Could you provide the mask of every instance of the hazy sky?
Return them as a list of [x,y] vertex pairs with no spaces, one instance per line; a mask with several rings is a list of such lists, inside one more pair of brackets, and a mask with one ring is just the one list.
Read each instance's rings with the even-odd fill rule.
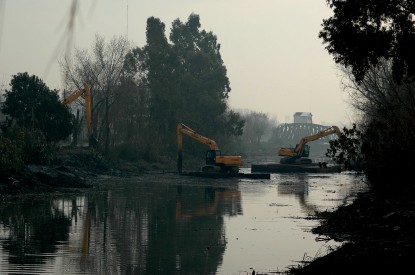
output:
[[[100,34],[108,41],[115,36],[124,35],[136,46],[141,47],[145,45],[146,19],[152,16],[158,18],[165,24],[168,38],[172,21],[178,18],[185,23],[191,13],[200,15],[201,29],[214,32],[221,46],[221,53],[230,80],[231,90],[229,103],[232,108],[246,109],[262,112],[276,117],[280,123],[293,121],[293,113],[298,112],[312,112],[313,122],[319,124],[341,126],[353,122],[353,113],[347,102],[348,96],[341,88],[339,73],[333,60],[318,37],[318,33],[321,29],[322,20],[331,16],[332,12],[327,6],[324,0],[150,0],[78,0],[78,8],[72,42],[74,47],[90,50],[95,40],[95,34]],[[38,76],[52,89],[63,89],[58,61],[67,46],[69,15],[73,0],[0,0],[0,90],[9,89],[10,76],[23,72]]]

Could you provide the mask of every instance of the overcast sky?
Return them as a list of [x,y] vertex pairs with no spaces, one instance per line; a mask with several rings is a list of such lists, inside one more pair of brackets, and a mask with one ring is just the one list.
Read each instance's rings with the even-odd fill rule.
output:
[[[178,18],[185,23],[191,13],[199,14],[201,23],[201,29],[214,32],[221,46],[221,53],[230,80],[231,88],[229,103],[232,108],[253,110],[275,116],[280,123],[293,122],[293,113],[298,112],[312,112],[314,123],[326,125],[349,125],[353,120],[353,112],[347,103],[348,97],[341,87],[340,76],[333,59],[324,48],[318,33],[321,29],[322,20],[331,16],[332,12],[327,6],[325,0],[147,0],[78,0],[78,8],[72,42],[74,47],[90,50],[95,40],[95,34],[100,34],[108,41],[115,36],[124,35],[136,46],[141,47],[145,45],[146,19],[152,16],[159,18],[166,26],[167,38],[173,21]],[[58,61],[62,56],[67,44],[70,8],[74,0],[0,0],[0,90],[8,89],[11,76],[24,71],[40,77],[50,89],[63,89]]]

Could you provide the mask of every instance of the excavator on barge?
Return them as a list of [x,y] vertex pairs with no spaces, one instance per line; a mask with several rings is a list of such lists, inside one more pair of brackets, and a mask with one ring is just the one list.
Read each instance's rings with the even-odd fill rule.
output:
[[342,168],[340,165],[333,165],[327,166],[327,163],[313,163],[309,156],[310,148],[307,143],[332,134],[337,134],[338,137],[342,134],[337,126],[332,126],[316,134],[304,137],[300,141],[295,147],[282,148],[278,150],[278,155],[282,157],[278,163],[252,164],[251,167],[251,171],[256,172],[286,173],[326,173],[341,172]]
[[202,168],[202,172],[209,172],[232,173],[234,174],[239,172],[239,168],[243,161],[242,156],[238,155],[222,155],[221,151],[218,147],[217,143],[213,140],[199,134],[189,127],[182,123],[177,124],[178,151],[178,169],[179,173],[182,173],[182,164],[183,156],[182,152],[183,146],[183,134],[188,136],[200,142],[209,146],[211,150],[207,150],[205,155],[206,163]]
[[312,160],[308,158],[309,156],[310,148],[307,143],[321,138],[333,134],[337,134],[339,137],[341,133],[339,128],[336,126],[332,126],[328,128],[313,135],[307,136],[302,138],[298,144],[294,148],[292,147],[286,148],[282,148],[278,151],[278,155],[284,157],[280,159],[280,164],[311,164]]
[[[223,155],[216,142],[211,139],[199,134],[189,127],[182,123],[178,123],[177,128],[178,150],[178,156],[177,165],[179,174],[192,176],[214,178],[224,178],[231,177],[257,179],[270,179],[270,173],[241,173],[240,168],[243,162],[242,156],[238,155]],[[200,171],[184,173],[182,170],[183,154],[183,135],[186,135],[210,147],[206,152],[205,157],[205,164]]]

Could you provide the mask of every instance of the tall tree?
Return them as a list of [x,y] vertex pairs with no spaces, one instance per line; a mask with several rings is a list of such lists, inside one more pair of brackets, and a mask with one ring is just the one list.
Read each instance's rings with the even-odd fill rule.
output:
[[125,147],[130,152],[134,152],[136,156],[143,156],[148,159],[151,159],[151,156],[156,156],[161,155],[161,145],[160,131],[153,121],[150,116],[150,92],[147,76],[148,71],[145,50],[141,48],[133,48],[126,56],[124,64],[124,69],[121,87],[123,91],[123,96],[120,101],[122,108],[118,109],[123,120],[115,126],[124,127],[125,131],[120,129],[117,133],[119,135],[124,135]]
[[220,46],[215,35],[200,29],[200,17],[192,13],[184,24],[178,19],[173,21],[170,36],[170,44],[165,35],[165,25],[158,18],[150,17],[147,21],[147,43],[144,47],[135,49],[128,55],[126,64],[131,72],[136,72],[136,81],[143,91],[148,94],[148,105],[149,115],[154,126],[150,129],[157,129],[154,137],[160,139],[161,146],[170,151],[176,148],[176,123],[183,122],[199,132],[211,138],[229,139],[229,135],[238,135],[242,134],[243,121],[237,113],[231,111],[227,105],[227,100],[230,89],[229,79],[226,75],[226,68],[223,63],[220,53]]
[[335,15],[327,19],[323,20],[323,28],[318,35],[324,42],[329,53],[333,55],[336,62],[352,69],[352,71],[357,81],[361,81],[368,70],[372,65],[377,65],[380,59],[391,59],[394,80],[398,82],[403,80],[412,82],[415,78],[415,55],[412,53],[415,45],[415,28],[413,19],[415,14],[415,1],[399,0],[380,1],[366,0],[327,0],[328,5],[333,11]]
[[60,101],[57,90],[50,90],[41,79],[34,75],[30,75],[26,72],[13,75],[10,85],[12,90],[6,90],[5,93],[6,100],[2,109],[3,113],[10,116],[15,121],[18,126],[26,128],[30,130],[40,130],[45,135],[47,142],[56,142],[65,139],[71,134],[73,126],[73,116],[68,109]]
[[150,94],[149,108],[150,116],[158,130],[155,134],[160,136],[163,144],[168,146],[171,141],[171,134],[175,133],[176,123],[171,121],[175,118],[174,114],[177,108],[174,103],[176,97],[181,97],[176,92],[176,80],[174,70],[178,68],[175,55],[165,35],[165,24],[156,18],[150,17],[147,21],[147,30],[146,34],[147,40],[147,44],[143,50],[145,59],[144,66],[147,72],[146,85]]
[[[176,54],[180,63],[178,68],[180,73],[178,85],[178,90],[180,95],[178,104],[183,104],[180,113],[178,113],[176,118],[191,122],[194,127],[202,128],[207,135],[218,135],[218,129],[232,128],[232,125],[226,125],[227,99],[231,90],[226,68],[223,62],[220,52],[220,45],[217,41],[217,37],[212,32],[208,32],[201,30],[200,17],[196,14],[191,14],[188,18],[188,22],[182,23],[179,19],[173,20],[170,36]],[[206,118],[208,118],[210,123],[206,123]]]

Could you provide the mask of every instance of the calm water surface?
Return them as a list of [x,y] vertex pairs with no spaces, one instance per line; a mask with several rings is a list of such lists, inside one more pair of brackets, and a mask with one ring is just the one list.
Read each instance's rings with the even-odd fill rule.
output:
[[310,229],[319,223],[306,217],[317,211],[331,211],[341,204],[351,202],[356,194],[365,188],[361,176],[349,173],[333,174],[272,174],[270,180],[228,179],[206,179],[168,174],[151,174],[140,177],[124,179],[102,178],[99,187],[81,194],[69,194],[56,197],[38,197],[0,203],[0,274],[251,274],[253,270],[260,273],[279,273],[303,259],[310,259],[323,254],[331,247],[336,247],[339,243],[318,241]]

